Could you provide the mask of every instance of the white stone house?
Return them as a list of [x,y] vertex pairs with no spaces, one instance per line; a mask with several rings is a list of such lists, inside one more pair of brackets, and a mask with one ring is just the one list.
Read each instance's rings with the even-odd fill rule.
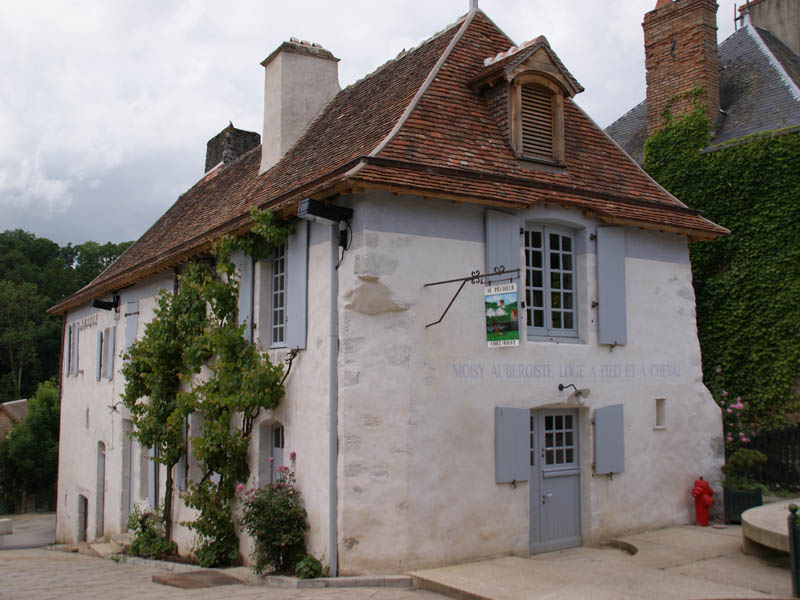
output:
[[[691,521],[691,482],[700,475],[715,481],[722,458],[721,415],[702,382],[687,243],[727,233],[661,189],[571,100],[582,89],[542,36],[518,47],[481,11],[475,8],[455,23],[342,91],[338,87],[337,58],[317,45],[288,41],[266,59],[264,140],[230,127],[210,141],[206,173],[107,272],[50,310],[64,316],[62,424],[57,539],[62,542],[107,537],[123,530],[131,506],[162,501],[164,474],[129,437],[130,421],[118,398],[123,388],[119,352],[144,331],[159,289],[173,289],[176,267],[206,250],[219,235],[247,230],[250,206],[268,208],[295,224],[293,236],[267,261],[241,260],[240,318],[250,324],[246,334],[277,360],[297,349],[281,406],[258,417],[251,445],[251,486],[265,485],[273,466],[295,451],[297,479],[310,517],[309,549],[341,574],[389,572],[507,553],[521,554],[602,541],[623,532]],[[478,271],[484,283],[515,284],[517,290],[488,321],[484,286],[467,281]],[[174,534],[183,552],[191,550],[191,533],[178,525]],[[491,344],[488,337],[508,334],[516,320],[520,340]],[[179,488],[197,472],[191,460],[176,473]],[[192,516],[178,500],[175,523]]]

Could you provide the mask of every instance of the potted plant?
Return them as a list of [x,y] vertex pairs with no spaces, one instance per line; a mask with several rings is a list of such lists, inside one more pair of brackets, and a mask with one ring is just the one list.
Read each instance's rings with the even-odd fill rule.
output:
[[743,448],[739,448],[728,459],[722,470],[725,476],[724,486],[724,507],[726,523],[741,523],[741,514],[746,510],[763,504],[762,492],[763,486],[754,479],[767,460],[766,455],[758,450]]

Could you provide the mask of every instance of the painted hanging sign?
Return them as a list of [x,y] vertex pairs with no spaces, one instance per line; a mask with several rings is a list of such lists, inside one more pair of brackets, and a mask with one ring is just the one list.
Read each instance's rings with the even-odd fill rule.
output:
[[505,284],[485,287],[485,315],[488,347],[494,348],[498,347],[519,346],[518,296],[516,283]]

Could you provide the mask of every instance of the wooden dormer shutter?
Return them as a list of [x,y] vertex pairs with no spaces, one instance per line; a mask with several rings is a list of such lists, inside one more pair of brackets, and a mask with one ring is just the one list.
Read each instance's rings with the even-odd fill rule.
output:
[[548,160],[554,160],[553,142],[554,138],[552,94],[547,91],[537,87],[525,85],[521,89],[522,154],[526,156]]

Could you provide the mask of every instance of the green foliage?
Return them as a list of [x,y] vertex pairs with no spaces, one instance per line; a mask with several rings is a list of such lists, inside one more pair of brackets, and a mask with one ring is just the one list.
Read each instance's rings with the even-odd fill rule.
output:
[[767,463],[767,456],[763,453],[757,450],[745,448],[740,448],[729,456],[722,470],[726,478],[724,483],[728,487],[738,489],[754,489],[759,486],[754,481],[760,469]]
[[[276,571],[290,574],[298,563],[306,555],[305,534],[308,529],[307,515],[300,492],[295,485],[294,471],[287,467],[278,467],[279,480],[261,489],[248,491],[244,494],[243,503],[242,525],[254,539],[255,547],[252,557],[255,561],[252,568],[258,573],[262,573],[270,564]],[[309,564],[304,564],[304,571],[308,568]]]
[[136,556],[158,559],[168,556],[177,555],[177,547],[175,543],[168,540],[165,535],[162,509],[148,510],[136,506],[128,519],[127,526],[133,533],[132,542],[126,553]]
[[11,512],[22,508],[20,504],[22,493],[37,496],[37,505],[51,507],[55,505],[58,459],[59,423],[60,410],[59,391],[55,383],[49,381],[39,385],[35,394],[28,400],[28,411],[24,420],[13,428],[6,437],[0,440],[0,512]]
[[203,434],[192,439],[192,455],[202,469],[202,479],[190,482],[184,498],[186,505],[197,510],[200,517],[185,524],[197,534],[194,556],[203,566],[224,566],[233,564],[239,559],[238,540],[233,522],[232,507],[236,484],[250,476],[247,457],[252,420],[261,409],[274,409],[283,395],[282,366],[271,364],[268,355],[244,339],[244,326],[238,326],[238,276],[230,256],[234,249],[264,255],[273,242],[285,240],[286,228],[273,225],[271,213],[254,212],[254,231],[240,238],[225,236],[212,248],[213,262],[206,260],[188,263],[180,276],[176,293],[161,292],[155,317],[147,326],[143,338],[131,346],[123,372],[127,382],[123,402],[130,409],[134,423],[134,435],[144,446],[158,446],[158,460],[167,466],[167,484],[164,517],[169,539],[171,518],[171,473],[186,448],[182,436],[184,418],[195,412],[203,415]]
[[60,247],[53,241],[19,230],[6,230],[0,234],[0,327],[0,337],[13,339],[0,341],[0,402],[30,396],[35,392],[38,384],[58,375],[61,346],[61,320],[45,312],[46,308],[81,288],[94,278],[133,242],[119,244],[88,242],[75,246]]
[[310,554],[307,554],[295,564],[295,572],[299,579],[313,579],[323,576],[324,570],[321,561]]
[[691,243],[690,250],[696,292],[698,333],[701,344],[705,381],[712,381],[718,366],[724,368],[726,390],[747,400],[741,417],[749,433],[784,426],[786,413],[797,409],[799,399],[792,389],[800,374],[800,344],[796,341],[800,324],[800,201],[800,133],[779,131],[753,135],[710,152],[699,153],[709,140],[710,124],[700,105],[685,117],[669,119],[665,127],[650,138],[645,146],[645,168],[655,179],[689,206],[702,210],[704,216],[731,230],[731,234],[711,242]]

